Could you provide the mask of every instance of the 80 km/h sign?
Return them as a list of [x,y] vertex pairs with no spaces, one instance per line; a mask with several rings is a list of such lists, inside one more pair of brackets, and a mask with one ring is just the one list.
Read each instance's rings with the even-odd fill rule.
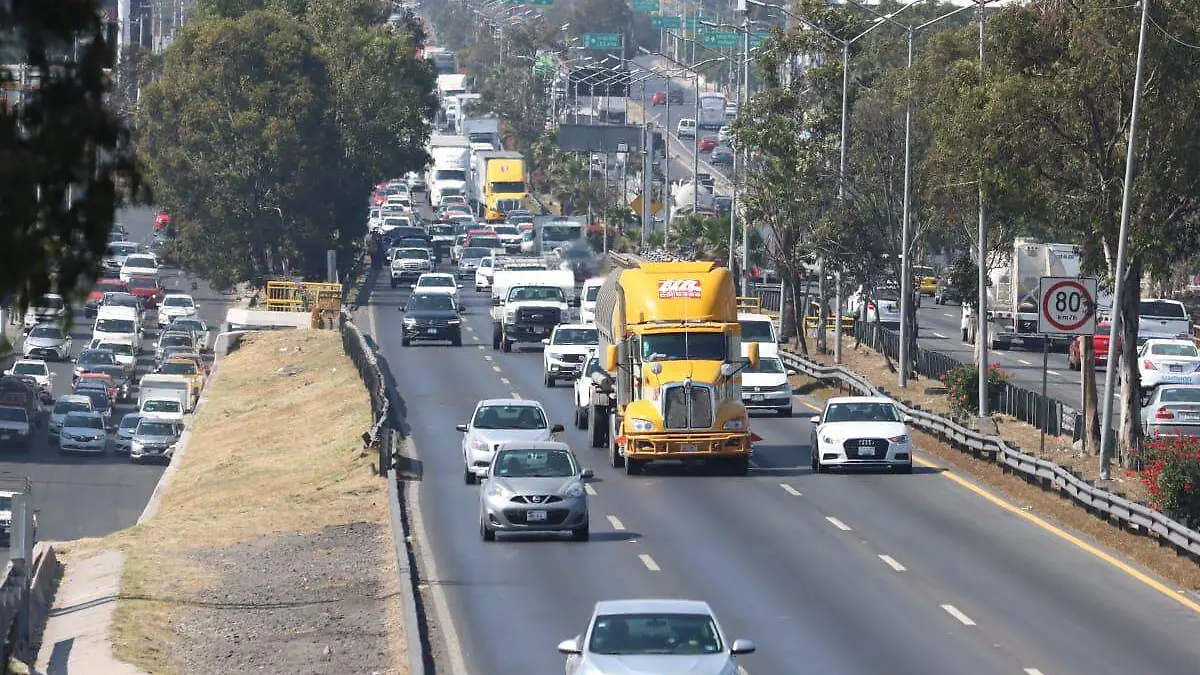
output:
[[1096,290],[1097,282],[1095,278],[1061,277],[1040,277],[1039,333],[1047,335],[1094,335],[1096,326]]

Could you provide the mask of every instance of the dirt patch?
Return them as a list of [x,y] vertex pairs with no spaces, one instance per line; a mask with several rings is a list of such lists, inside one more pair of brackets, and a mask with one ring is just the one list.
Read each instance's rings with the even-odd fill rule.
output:
[[[1046,491],[1016,475],[1005,473],[999,466],[963,453],[927,434],[913,432],[917,444],[927,455],[935,457],[951,469],[972,477],[1006,496],[1008,500],[1053,521],[1060,523],[1133,560],[1182,588],[1193,591],[1200,590],[1200,565],[1151,538],[1123,530],[1114,524],[1090,515],[1067,497]],[[937,414],[949,415],[949,406],[944,393],[926,390],[940,387],[940,383],[922,378],[910,381],[904,391],[897,387],[897,372],[888,369],[883,357],[864,345],[855,350],[853,338],[843,340],[842,366],[868,379],[874,386],[884,388],[894,397]],[[1048,436],[1045,457],[1065,467],[1074,468],[1093,481],[1099,471],[1095,457],[1079,455],[1071,446],[1069,438]],[[995,415],[991,421],[996,427],[987,431],[1019,446],[1025,453],[1037,455],[1040,431],[1009,416]],[[803,376],[791,378],[799,391],[820,398],[845,395],[836,388]],[[1144,490],[1136,478],[1114,470],[1117,474],[1110,489],[1133,499],[1144,499]],[[810,360],[826,365],[833,365],[833,355],[813,354]]]
[[279,673],[405,673],[402,609],[389,520],[386,482],[374,476],[359,436],[371,423],[368,397],[353,365],[342,352],[339,335],[332,331],[288,331],[246,335],[239,349],[222,360],[194,426],[188,449],[154,519],[96,543],[124,550],[126,561],[112,635],[116,657],[154,673],[237,672]]

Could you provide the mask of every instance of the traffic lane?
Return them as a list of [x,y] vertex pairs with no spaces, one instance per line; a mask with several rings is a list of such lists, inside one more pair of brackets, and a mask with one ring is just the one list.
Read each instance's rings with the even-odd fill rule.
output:
[[930,471],[918,468],[913,476],[866,473],[815,475],[803,468],[809,461],[809,447],[796,444],[795,438],[807,438],[807,421],[756,418],[754,428],[775,451],[755,453],[757,464],[799,470],[791,483],[815,507],[836,515],[859,538],[902,565],[908,582],[941,604],[952,604],[977,624],[989,640],[1025,658],[1024,666],[1048,672],[1106,672],[1179,673],[1200,661],[1200,645],[1194,640],[1200,616],[1108,563]]
[[[483,357],[491,354],[490,327],[485,340],[465,334],[463,348],[421,343],[400,347],[401,314],[396,310],[408,293],[378,284],[371,294],[375,337],[404,398],[414,443],[423,467],[420,495],[421,515],[437,566],[437,577],[426,581],[444,591],[468,671],[485,675],[505,675],[518,672],[554,672],[562,668],[562,657],[554,650],[557,643],[582,631],[596,601],[620,597],[651,597],[678,592],[642,564],[629,540],[638,533],[613,530],[604,515],[618,515],[624,504],[608,494],[603,482],[593,483],[598,494],[590,498],[591,542],[569,542],[559,537],[500,537],[497,542],[484,543],[479,536],[478,487],[464,485],[460,435],[453,426],[467,421],[478,399],[511,396],[515,387],[502,382]],[[464,297],[473,308],[483,308],[483,297]],[[532,398],[527,389],[516,393]],[[584,466],[594,467],[583,454]]]
[[[687,595],[711,602],[730,636],[752,638],[761,649],[745,662],[751,672],[791,672],[801,660],[814,672],[950,672],[1013,673],[1011,663],[991,657],[988,645],[948,643],[932,650],[925,644],[929,635],[954,629],[952,616],[913,593],[875,554],[834,528],[820,509],[796,507],[795,498],[778,486],[799,472],[792,467],[753,469],[750,478],[721,477],[669,467],[650,467],[647,475],[633,479],[608,466],[603,449],[578,450],[603,465],[604,491],[620,487],[630,515],[624,525],[640,530],[661,575],[678,578]],[[502,356],[502,371],[521,386],[541,387],[541,352],[537,346]],[[555,417],[567,417],[574,412],[570,389],[543,389],[539,399]],[[812,571],[836,570],[855,581],[852,589],[829,583],[796,583],[798,577],[812,577]],[[872,636],[872,649],[861,649],[863,634]],[[805,428],[797,437],[807,437],[807,421],[791,420]],[[782,444],[767,452],[793,452]],[[582,431],[578,447],[588,448]]]

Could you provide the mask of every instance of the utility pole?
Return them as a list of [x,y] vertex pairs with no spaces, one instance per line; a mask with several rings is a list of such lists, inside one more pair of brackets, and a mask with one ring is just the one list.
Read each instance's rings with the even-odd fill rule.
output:
[[[979,429],[984,429],[983,423],[989,416],[989,393],[987,381],[989,350],[987,311],[987,289],[988,275],[987,252],[987,226],[985,206],[985,191],[982,161],[981,162],[978,189],[978,251],[976,333],[976,340],[978,351],[978,391]],[[979,47],[979,73],[981,84],[985,75],[984,44],[985,32],[985,3],[980,2],[978,9]]]
[[[750,97],[750,39],[748,10],[744,2],[740,2],[743,18],[743,41],[741,92],[736,103],[738,114],[742,111],[743,106],[747,105]],[[749,268],[749,222],[743,217],[742,222],[742,287],[743,295],[749,296]],[[737,190],[739,174],[738,158],[741,153],[739,149],[734,148],[734,162],[732,174],[733,192],[731,200],[731,227],[738,209]],[[741,163],[744,167],[747,158]]]
[[[905,154],[903,188],[901,259],[901,324],[898,361],[898,386],[902,388],[907,386],[909,362],[909,331],[912,323],[909,313],[912,302],[911,297],[910,221],[911,132],[912,112],[913,106],[911,93],[906,97],[905,122]],[[915,28],[910,26],[907,37],[907,61],[906,72],[911,76],[911,69],[913,58],[913,45],[915,38]]]

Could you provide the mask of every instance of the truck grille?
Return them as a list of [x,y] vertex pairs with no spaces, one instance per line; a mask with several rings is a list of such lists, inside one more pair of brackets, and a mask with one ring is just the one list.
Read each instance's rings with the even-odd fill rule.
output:
[[689,387],[682,384],[664,386],[664,420],[666,429],[706,429],[711,428],[713,421],[712,398],[711,388],[705,385],[693,384]]
[[533,324],[556,325],[560,322],[560,310],[557,308],[545,307],[547,308],[522,308],[518,310],[517,317],[517,322],[523,324]]
[[561,356],[561,361],[565,363],[582,363],[585,355],[581,354],[565,354]]

